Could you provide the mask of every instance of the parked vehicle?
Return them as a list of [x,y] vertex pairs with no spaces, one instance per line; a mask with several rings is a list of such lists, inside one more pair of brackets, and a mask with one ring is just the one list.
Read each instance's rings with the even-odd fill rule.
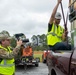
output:
[[15,38],[19,40],[20,38],[22,40],[23,44],[23,46],[22,44],[20,51],[21,49],[21,54],[18,54],[21,56],[17,59],[15,59],[15,62],[16,66],[23,65],[24,65],[25,68],[27,68],[27,65],[35,65],[37,68],[39,66],[39,62],[38,59],[34,58],[33,55],[33,49],[30,42],[29,43],[29,39],[26,39],[23,33],[17,33],[19,34],[15,34]]
[[28,65],[35,65],[37,68],[39,65],[39,61],[33,57],[33,52],[32,47],[28,46],[25,48],[23,48],[22,52],[22,56],[18,59],[15,61],[16,65],[16,66],[21,65],[27,66]]
[[46,63],[47,58],[47,54],[51,51],[48,50],[44,50],[42,56],[42,62],[45,63]]
[[56,53],[51,51],[48,55],[47,58],[47,62],[49,70],[49,75],[76,75],[76,48],[75,50],[67,51],[61,52],[61,51]]

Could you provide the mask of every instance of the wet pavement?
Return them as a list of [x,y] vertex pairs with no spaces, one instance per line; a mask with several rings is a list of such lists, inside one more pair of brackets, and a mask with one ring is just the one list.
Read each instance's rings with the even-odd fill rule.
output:
[[15,75],[48,75],[48,69],[46,65],[47,64],[39,63],[39,67],[32,66],[28,66],[26,70],[25,71],[24,67],[20,66],[22,67],[18,67],[17,66],[16,71]]

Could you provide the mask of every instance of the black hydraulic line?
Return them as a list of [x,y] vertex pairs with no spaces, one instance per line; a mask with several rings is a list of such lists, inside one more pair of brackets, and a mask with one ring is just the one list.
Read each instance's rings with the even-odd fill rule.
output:
[[[63,8],[62,2],[60,3],[61,5],[62,15],[63,15],[64,27],[65,31],[67,31],[67,25],[68,13],[67,14],[66,21],[65,23],[65,18]],[[67,33],[66,36],[67,38]]]
[[65,28],[65,18],[63,9],[62,2],[60,3],[61,5],[62,14],[63,16],[64,26]]
[[[68,13],[67,11],[66,21],[65,26],[66,24],[66,31],[67,29],[67,23],[68,17]],[[68,38],[67,34],[66,35],[67,45],[68,47]]]
[[[61,6],[62,12],[64,23],[64,27],[66,32],[67,30],[67,23],[68,17],[68,13],[67,11],[66,22],[65,21],[64,13],[62,3],[61,1]],[[66,36],[67,46],[68,48],[68,38],[67,33]],[[72,53],[70,58],[69,67],[70,68],[71,60],[72,54],[74,53]],[[68,71],[68,75],[70,74],[70,69]]]
[[[61,7],[63,18],[64,23],[64,27],[65,31],[67,31],[67,23],[68,17],[68,13],[67,11],[66,22],[65,19],[63,8],[62,1],[61,3]],[[68,48],[68,38],[67,33],[69,32],[66,32],[65,36],[66,36],[66,40],[67,46]]]
[[67,11],[66,21],[65,25],[66,23],[66,27],[67,27],[67,23],[68,17],[68,13]]

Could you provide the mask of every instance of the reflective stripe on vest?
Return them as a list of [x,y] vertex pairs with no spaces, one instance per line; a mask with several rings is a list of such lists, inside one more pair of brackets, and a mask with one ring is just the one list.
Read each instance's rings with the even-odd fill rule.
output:
[[8,60],[4,60],[4,64],[0,64],[1,67],[10,67],[16,65],[14,63],[12,64],[7,64],[6,61]]
[[51,32],[46,35],[48,35],[52,34],[52,36],[58,36],[56,37],[61,38],[61,36],[59,36],[56,34],[52,32]]
[[52,45],[52,46],[58,42],[61,42],[62,40],[61,36],[62,38],[63,28],[62,27],[58,25],[58,29],[57,26],[53,24],[51,31],[47,33],[47,43],[48,45]]

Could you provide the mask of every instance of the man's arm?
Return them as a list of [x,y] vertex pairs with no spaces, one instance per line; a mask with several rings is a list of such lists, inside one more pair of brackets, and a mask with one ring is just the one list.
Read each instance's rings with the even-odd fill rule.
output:
[[49,23],[52,24],[55,18],[55,15],[57,11],[59,4],[59,2],[60,4],[62,0],[58,0],[58,2],[54,9],[53,10],[52,14],[50,18]]
[[19,45],[18,47],[17,45],[15,49],[14,47],[14,50],[12,52],[8,53],[6,50],[0,49],[0,58],[7,59],[13,59],[18,53],[20,49]]
[[7,52],[6,50],[2,49],[0,49],[0,58],[7,59],[12,59],[17,55],[20,50],[21,44],[22,46],[22,41],[20,39],[18,42],[17,40],[17,45],[13,50],[12,52]]

